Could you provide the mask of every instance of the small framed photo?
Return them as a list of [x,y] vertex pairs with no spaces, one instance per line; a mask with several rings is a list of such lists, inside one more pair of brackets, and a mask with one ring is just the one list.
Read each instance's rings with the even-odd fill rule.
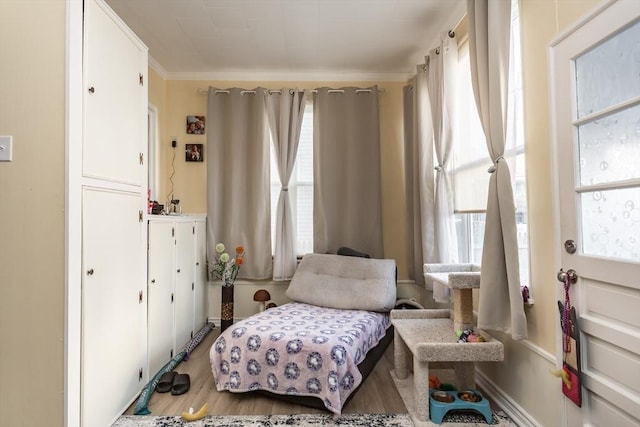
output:
[[205,134],[205,116],[190,116],[192,115],[186,117],[186,134]]
[[185,144],[185,160],[188,162],[203,162],[204,157],[203,148],[203,144]]

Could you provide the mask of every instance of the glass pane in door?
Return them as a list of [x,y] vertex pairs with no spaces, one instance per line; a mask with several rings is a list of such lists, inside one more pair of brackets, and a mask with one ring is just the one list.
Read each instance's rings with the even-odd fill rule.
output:
[[577,113],[578,118],[600,111],[609,107],[640,96],[640,43],[640,21],[635,23],[577,58],[575,62],[576,77]]
[[640,262],[640,187],[601,191],[585,192],[580,195],[581,219],[582,252],[586,255],[590,255],[608,258],[614,258],[636,262]]
[[627,180],[640,177],[640,105],[605,116],[578,127],[579,146],[579,165],[580,184],[584,186]]
[[580,237],[582,253],[587,255],[638,262],[640,257],[640,22],[635,22],[575,58],[576,98],[577,118],[594,115],[576,126],[579,181]]

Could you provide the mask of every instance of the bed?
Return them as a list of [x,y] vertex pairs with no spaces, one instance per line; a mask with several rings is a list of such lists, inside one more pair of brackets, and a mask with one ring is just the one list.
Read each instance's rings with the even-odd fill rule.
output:
[[393,337],[389,314],[396,301],[396,265],[394,260],[365,258],[326,254],[308,254],[302,259],[286,292],[292,302],[266,310],[236,323],[223,332],[210,348],[210,360],[217,391],[242,392],[260,392],[308,406],[325,409],[339,415],[343,407],[371,371]]

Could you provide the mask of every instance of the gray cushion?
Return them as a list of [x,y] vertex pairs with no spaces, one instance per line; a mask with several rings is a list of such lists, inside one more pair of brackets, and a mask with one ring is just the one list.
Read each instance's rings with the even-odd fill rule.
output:
[[396,283],[395,279],[396,263],[394,259],[376,259],[353,257],[328,254],[307,254],[302,259],[285,294],[292,300],[320,306],[341,309],[356,309],[374,311],[389,311],[394,308],[396,300]]

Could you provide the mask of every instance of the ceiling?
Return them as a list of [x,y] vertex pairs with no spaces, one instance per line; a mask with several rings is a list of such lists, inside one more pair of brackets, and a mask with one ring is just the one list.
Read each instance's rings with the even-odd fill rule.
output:
[[427,52],[435,46],[441,32],[451,29],[460,21],[465,10],[465,0],[105,0],[112,8],[143,41],[149,48],[150,64],[167,78],[202,78],[228,80],[390,80],[403,79],[412,74]]

